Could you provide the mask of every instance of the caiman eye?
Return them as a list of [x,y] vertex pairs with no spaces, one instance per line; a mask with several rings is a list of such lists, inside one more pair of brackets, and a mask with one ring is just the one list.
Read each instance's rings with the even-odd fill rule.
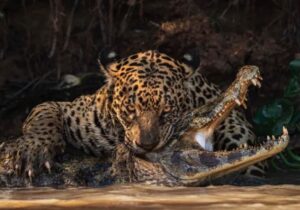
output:
[[166,105],[163,110],[163,112],[167,113],[171,111],[172,110],[172,106],[168,105]]

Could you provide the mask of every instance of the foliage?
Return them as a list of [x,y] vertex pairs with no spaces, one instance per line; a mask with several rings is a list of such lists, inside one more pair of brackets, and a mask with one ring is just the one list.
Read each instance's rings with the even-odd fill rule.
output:
[[[282,127],[285,126],[288,128],[290,135],[299,134],[300,132],[300,114],[299,105],[297,100],[300,95],[300,60],[295,60],[290,63],[291,77],[287,86],[284,91],[283,96],[274,100],[258,109],[253,119],[256,131],[259,136],[274,135],[280,135],[282,132]],[[285,151],[277,156],[271,160],[271,164],[275,169],[279,169],[277,163],[281,163],[286,166],[290,169],[300,169],[300,157],[295,154],[291,149],[286,149]],[[296,63],[298,65],[292,65]]]

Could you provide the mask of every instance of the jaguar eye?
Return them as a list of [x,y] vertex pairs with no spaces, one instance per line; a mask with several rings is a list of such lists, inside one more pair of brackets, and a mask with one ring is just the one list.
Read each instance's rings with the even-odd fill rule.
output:
[[133,112],[134,110],[135,112],[135,106],[131,104],[127,105],[129,111]]

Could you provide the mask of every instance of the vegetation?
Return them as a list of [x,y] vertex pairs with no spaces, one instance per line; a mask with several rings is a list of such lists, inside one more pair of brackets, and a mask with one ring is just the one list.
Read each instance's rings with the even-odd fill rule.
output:
[[[258,135],[265,136],[270,134],[275,135],[280,135],[283,126],[287,127],[291,136],[299,139],[294,140],[296,141],[300,141],[299,137],[300,129],[300,111],[299,107],[300,85],[300,59],[296,59],[291,62],[289,67],[291,72],[291,77],[286,88],[285,89],[282,97],[276,99],[258,109],[255,115],[253,120],[255,124],[256,132]],[[285,151],[274,158],[271,159],[271,165],[276,169],[280,169],[280,165],[284,167],[288,167],[290,169],[300,169],[300,157],[293,152],[293,148],[289,147]]]

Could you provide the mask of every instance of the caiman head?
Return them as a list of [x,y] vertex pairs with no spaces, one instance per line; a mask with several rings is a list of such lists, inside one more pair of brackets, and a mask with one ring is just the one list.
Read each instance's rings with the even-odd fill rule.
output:
[[287,147],[289,140],[289,136],[286,128],[283,128],[283,134],[277,138],[273,137],[266,140],[261,146],[255,147],[245,147],[237,149],[233,151],[217,151],[213,152],[197,149],[168,151],[161,153],[155,157],[150,157],[151,161],[147,161],[136,157],[134,158],[133,175],[134,176],[133,180],[139,182],[144,182],[154,184],[158,184],[170,186],[178,186],[182,185],[187,186],[196,186],[208,184],[212,180],[242,169],[271,157],[282,151]]
[[150,153],[146,154],[147,160],[136,157],[133,157],[132,172],[133,176],[133,180],[140,182],[148,182],[158,184],[171,185],[189,185],[187,186],[202,184],[211,179],[216,178],[241,169],[266,159],[282,151],[287,145],[289,141],[288,131],[284,127],[282,136],[275,139],[275,137],[269,138],[261,146],[255,147],[251,147],[244,144],[242,148],[231,151],[208,151],[203,148],[194,149],[193,147],[189,147],[189,143],[194,142],[199,143],[197,138],[200,134],[204,141],[209,141],[214,130],[226,117],[234,107],[245,104],[247,91],[250,84],[260,86],[261,77],[257,66],[245,66],[240,69],[236,79],[228,89],[215,101],[207,106],[198,108],[184,116],[182,119],[184,124],[187,124],[177,140],[172,143],[162,151],[154,153]]

